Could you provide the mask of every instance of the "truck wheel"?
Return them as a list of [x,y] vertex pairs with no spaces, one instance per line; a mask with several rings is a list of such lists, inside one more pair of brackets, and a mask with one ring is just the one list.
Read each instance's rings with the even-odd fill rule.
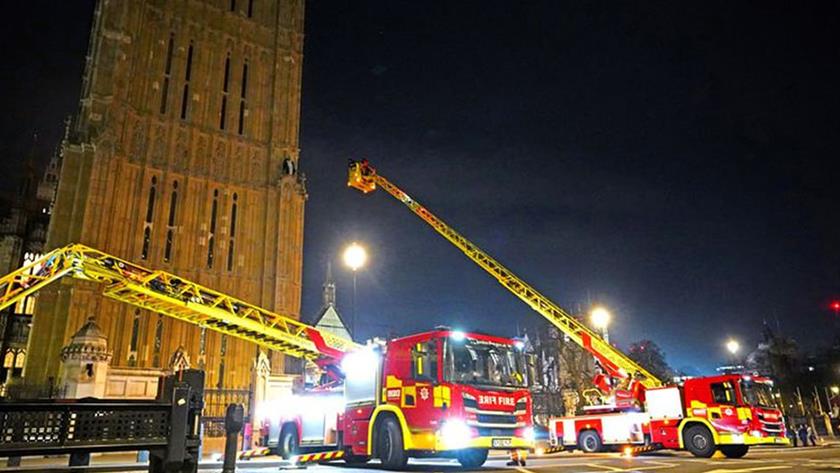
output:
[[716,449],[712,435],[708,429],[702,425],[693,425],[684,431],[683,435],[683,439],[685,447],[694,457],[709,458],[713,455]]
[[298,436],[296,427],[287,425],[282,428],[279,437],[277,451],[282,458],[287,460],[298,454]]
[[378,442],[378,447],[377,451],[382,464],[385,469],[394,470],[402,469],[407,464],[407,457],[404,451],[402,433],[398,422],[392,417],[387,417],[382,422],[379,427],[377,434]]
[[599,435],[596,431],[588,430],[580,433],[578,439],[578,448],[586,453],[592,453],[599,452],[602,448],[602,442]]
[[456,457],[461,466],[465,468],[477,468],[481,466],[486,462],[488,455],[488,450],[484,449],[465,449],[457,452]]
[[718,448],[728,458],[741,458],[746,455],[749,449],[749,445],[723,445]]

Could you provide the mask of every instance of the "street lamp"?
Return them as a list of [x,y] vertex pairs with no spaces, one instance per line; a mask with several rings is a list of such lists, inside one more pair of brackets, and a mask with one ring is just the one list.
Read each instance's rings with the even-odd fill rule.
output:
[[609,342],[608,327],[611,319],[611,315],[609,311],[603,307],[595,307],[590,314],[590,319],[593,326],[600,331],[605,341]]
[[727,341],[726,346],[727,350],[731,353],[733,357],[736,355],[740,348],[740,345],[737,340],[731,339]]
[[353,296],[351,316],[350,328],[351,338],[355,335],[356,306],[357,290],[357,270],[364,266],[367,260],[367,252],[364,247],[360,245],[356,242],[352,242],[349,246],[346,247],[343,253],[343,260],[346,266],[352,270],[353,276]]
[[836,386],[831,386],[830,389],[832,394],[836,395],[840,394],[840,387]]
[[737,354],[740,349],[740,345],[738,341],[734,339],[729,339],[726,343],[726,348],[729,352],[731,356],[731,362],[733,366],[733,369],[737,369],[738,362],[737,359]]

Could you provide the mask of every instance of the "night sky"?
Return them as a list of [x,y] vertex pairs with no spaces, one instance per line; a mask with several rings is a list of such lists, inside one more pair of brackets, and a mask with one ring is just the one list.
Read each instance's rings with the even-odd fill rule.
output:
[[[838,220],[840,123],[840,4],[825,2],[450,2],[313,0],[307,4],[300,169],[308,176],[304,274],[304,318],[318,313],[326,262],[334,261],[340,310],[350,319],[353,280],[338,258],[343,245],[357,239],[370,249],[371,262],[358,276],[358,329],[360,337],[424,330],[440,324],[507,335],[540,322],[537,316],[395,200],[380,192],[365,196],[345,187],[347,159],[367,158],[392,181],[549,297],[573,312],[599,302],[614,311],[611,338],[621,346],[646,337],[662,345],[672,366],[708,372],[724,359],[723,342],[730,336],[754,344],[764,319],[795,337],[806,350],[828,344],[838,327],[827,304],[840,294],[840,224]],[[0,184],[6,190],[37,129],[42,160],[60,137],[62,119],[76,108],[93,1],[15,3],[23,17],[4,14],[1,145],[5,169]]]

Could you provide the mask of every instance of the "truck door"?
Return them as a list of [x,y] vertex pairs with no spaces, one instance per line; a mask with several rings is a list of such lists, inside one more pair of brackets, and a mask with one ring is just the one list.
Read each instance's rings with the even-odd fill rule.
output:
[[441,402],[440,395],[436,396],[435,388],[438,382],[439,364],[439,339],[434,339],[421,343],[417,343],[412,347],[411,356],[411,380],[407,380],[403,395],[403,411],[409,424],[417,428],[432,428],[430,421],[437,417],[434,412]]
[[724,381],[710,384],[712,399],[714,405],[709,407],[709,420],[716,429],[720,432],[725,432],[732,431],[733,427],[740,429],[741,425],[738,417],[736,392],[734,384],[730,381]]

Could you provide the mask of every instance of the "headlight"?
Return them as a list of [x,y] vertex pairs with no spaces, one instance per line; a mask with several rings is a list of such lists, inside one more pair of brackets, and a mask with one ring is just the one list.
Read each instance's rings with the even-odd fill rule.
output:
[[525,439],[531,442],[535,442],[535,431],[533,427],[528,427],[524,429],[522,434]]
[[443,425],[439,432],[442,444],[448,449],[457,449],[466,447],[471,437],[471,431],[464,421],[460,420],[447,420]]

